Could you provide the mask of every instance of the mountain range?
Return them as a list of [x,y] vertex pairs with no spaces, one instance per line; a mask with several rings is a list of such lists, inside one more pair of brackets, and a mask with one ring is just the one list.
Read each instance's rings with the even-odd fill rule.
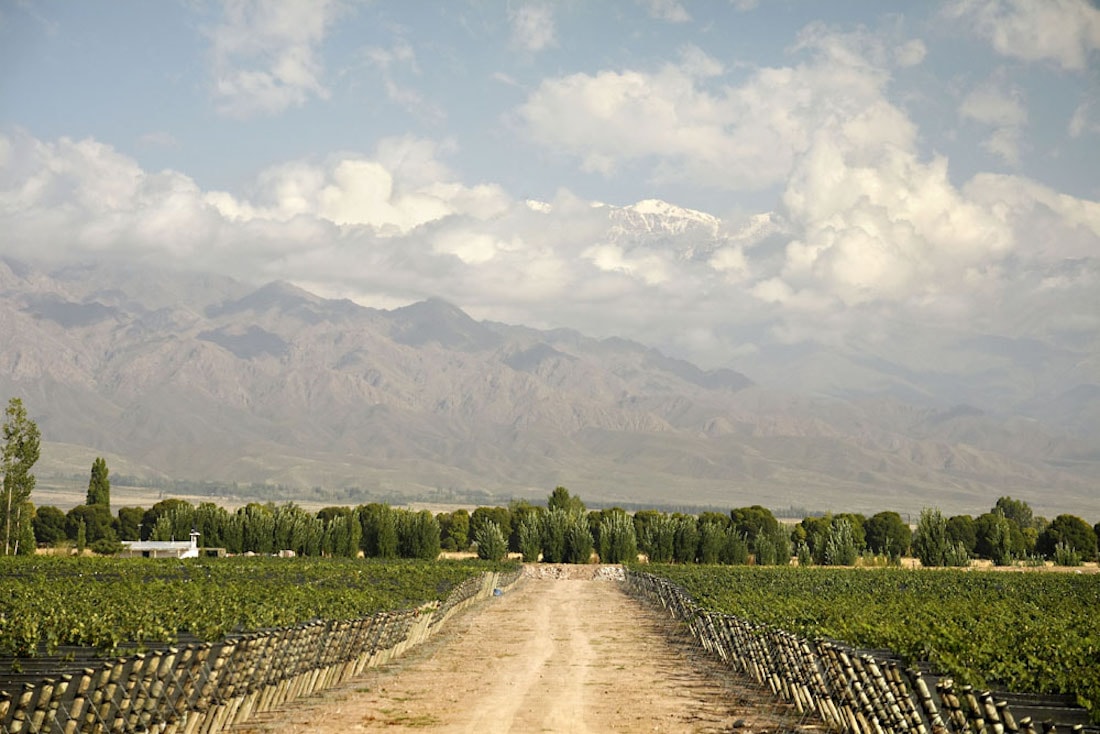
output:
[[[20,396],[43,433],[41,476],[85,476],[94,456],[105,455],[113,473],[129,476],[341,489],[352,499],[382,496],[486,502],[542,498],[562,484],[592,504],[735,507],[749,504],[869,513],[888,508],[914,515],[927,505],[949,512],[983,513],[1003,494],[1026,500],[1040,513],[1100,518],[1100,385],[1083,382],[1031,410],[992,411],[980,404],[926,400],[929,387],[868,355],[844,384],[827,385],[828,360],[855,361],[821,350],[793,351],[782,360],[793,390],[728,369],[703,369],[634,341],[476,320],[454,305],[435,298],[388,311],[320,297],[282,281],[256,286],[216,275],[115,264],[37,265],[0,258],[0,396]],[[1011,351],[1021,345],[990,342],[972,348]],[[945,386],[944,396],[966,393],[961,383]],[[683,226],[709,227],[697,219]]]

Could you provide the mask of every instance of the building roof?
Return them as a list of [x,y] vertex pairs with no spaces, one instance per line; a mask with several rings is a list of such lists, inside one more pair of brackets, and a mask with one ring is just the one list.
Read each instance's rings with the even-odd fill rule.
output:
[[182,551],[189,550],[193,547],[192,541],[132,541],[130,542],[123,542],[124,546],[133,551],[169,551],[178,550]]

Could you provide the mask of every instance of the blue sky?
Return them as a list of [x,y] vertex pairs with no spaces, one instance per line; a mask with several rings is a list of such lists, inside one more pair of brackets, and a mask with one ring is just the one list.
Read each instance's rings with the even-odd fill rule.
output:
[[[951,0],[913,3],[768,1],[508,2],[135,2],[0,2],[0,249],[18,257],[48,260],[117,258],[216,270],[247,280],[287,279],[320,293],[388,307],[438,295],[483,318],[635,337],[706,365],[733,364],[770,345],[809,342],[873,345],[880,354],[901,352],[914,327],[966,324],[954,337],[969,331],[1096,347],[1100,328],[1100,9],[1090,0]],[[649,239],[622,236],[622,208],[653,198],[672,204],[688,234]]]

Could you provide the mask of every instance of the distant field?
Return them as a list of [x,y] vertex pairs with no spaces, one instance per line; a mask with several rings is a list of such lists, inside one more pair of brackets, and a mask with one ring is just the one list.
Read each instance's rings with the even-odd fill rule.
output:
[[1068,573],[996,573],[980,571],[643,565],[639,569],[671,579],[706,608],[784,629],[810,638],[825,637],[860,647],[890,649],[909,661],[927,660],[937,669],[974,686],[1026,692],[1074,694],[1096,717],[1100,702],[1100,575]]

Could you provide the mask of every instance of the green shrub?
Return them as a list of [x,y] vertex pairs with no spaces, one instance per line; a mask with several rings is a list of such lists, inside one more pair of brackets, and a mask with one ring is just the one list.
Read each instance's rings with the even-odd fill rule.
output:
[[101,538],[90,545],[91,550],[96,554],[105,556],[117,554],[123,550],[123,546],[121,542],[110,538]]
[[825,565],[840,566],[853,566],[858,556],[858,552],[853,535],[851,523],[846,519],[838,519],[833,524],[827,534],[825,545]]
[[501,561],[507,553],[507,542],[498,524],[491,520],[479,524],[475,530],[474,539],[477,546],[477,554],[479,558],[492,561]]
[[725,532],[725,542],[720,555],[720,563],[727,565],[747,565],[749,560],[749,544],[745,533],[738,531],[732,524]]
[[590,562],[594,545],[592,536],[585,517],[581,515],[572,517],[566,533],[566,548],[565,563],[586,564]]
[[1055,546],[1054,553],[1054,561],[1057,566],[1078,566],[1082,565],[1082,559],[1080,553],[1071,545],[1063,541],[1059,541]]
[[538,561],[542,545],[542,515],[531,513],[521,518],[518,530],[518,546],[524,562],[534,562]]
[[603,563],[619,563],[636,561],[637,555],[637,543],[635,529],[633,521],[625,512],[616,512],[606,517],[601,521],[599,529],[600,542],[599,555]]

